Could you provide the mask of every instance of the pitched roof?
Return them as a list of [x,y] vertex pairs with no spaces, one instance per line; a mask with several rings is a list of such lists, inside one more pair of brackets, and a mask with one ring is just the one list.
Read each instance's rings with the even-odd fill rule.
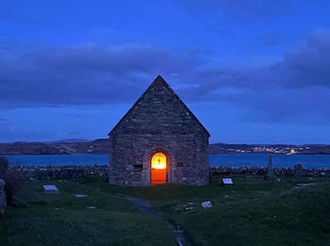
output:
[[177,99],[180,104],[191,116],[194,121],[204,130],[206,134],[210,137],[210,133],[207,130],[197,118],[185,104],[174,91],[164,79],[159,75],[156,78],[150,85],[146,90],[133,105],[121,119],[114,127],[109,133],[108,135],[110,135],[130,114],[134,108],[144,97],[150,89],[156,86],[163,86],[168,89],[173,96]]

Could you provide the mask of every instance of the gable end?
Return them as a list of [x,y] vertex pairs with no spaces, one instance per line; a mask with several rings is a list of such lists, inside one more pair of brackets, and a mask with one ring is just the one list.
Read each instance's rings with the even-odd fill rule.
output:
[[176,99],[179,103],[190,115],[195,122],[201,127],[208,137],[210,137],[209,133],[199,120],[197,118],[185,104],[164,79],[159,75],[156,78],[146,90],[133,105],[121,119],[114,127],[109,133],[108,135],[111,135],[119,126],[131,113],[135,107],[139,104],[151,88],[157,85],[162,85],[169,90],[169,91]]

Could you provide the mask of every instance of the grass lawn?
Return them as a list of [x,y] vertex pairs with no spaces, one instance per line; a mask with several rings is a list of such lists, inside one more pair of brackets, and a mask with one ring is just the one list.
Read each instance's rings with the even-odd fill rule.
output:
[[[235,185],[229,186],[217,185],[218,179],[214,178],[212,185],[199,187],[171,184],[148,187],[125,187],[111,186],[97,177],[61,181],[56,180],[40,181],[26,181],[21,192],[17,197],[21,202],[20,206],[7,208],[6,213],[0,220],[0,245],[175,245],[175,235],[168,223],[181,225],[195,245],[330,245],[330,179],[323,178],[311,180],[304,179],[300,180],[287,179],[282,183],[265,181],[261,178],[234,178]],[[149,202],[161,215],[162,219],[153,218],[143,214],[135,204],[126,197],[135,197]],[[42,184],[54,184],[60,189],[60,194],[43,194]],[[201,209],[200,202],[210,200],[213,206],[209,209]],[[185,210],[185,206],[191,200],[195,205],[194,210]],[[77,198],[72,195],[77,193],[89,195],[85,198]],[[300,188],[295,185],[303,183],[314,183]],[[87,209],[88,206],[95,206],[97,209]]]

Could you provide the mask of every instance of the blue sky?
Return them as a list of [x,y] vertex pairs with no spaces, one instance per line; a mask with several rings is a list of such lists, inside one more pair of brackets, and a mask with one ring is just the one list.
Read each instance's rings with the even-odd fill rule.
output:
[[245,143],[330,143],[330,2],[321,0],[315,1],[287,1],[283,0],[265,1],[232,0],[202,1],[69,1],[51,0],[29,1],[1,0],[0,8],[0,142],[27,141],[44,141],[69,138],[83,138],[87,139],[106,138],[107,134],[158,74],[162,75],[211,133],[211,142]]

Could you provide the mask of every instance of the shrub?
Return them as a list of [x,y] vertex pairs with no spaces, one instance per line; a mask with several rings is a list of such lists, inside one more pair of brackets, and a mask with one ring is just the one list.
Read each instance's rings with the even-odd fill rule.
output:
[[15,170],[8,170],[5,175],[4,178],[5,184],[5,188],[7,203],[8,205],[12,205],[14,202],[15,201],[14,198],[15,195],[19,189],[21,185],[21,179],[22,181],[20,174]]
[[9,161],[4,157],[0,157],[0,179],[3,179],[5,182],[5,190],[7,202],[8,206],[9,205],[13,204],[14,200],[14,195],[16,194],[20,187],[21,183],[21,177],[17,170],[16,170],[9,168]]

